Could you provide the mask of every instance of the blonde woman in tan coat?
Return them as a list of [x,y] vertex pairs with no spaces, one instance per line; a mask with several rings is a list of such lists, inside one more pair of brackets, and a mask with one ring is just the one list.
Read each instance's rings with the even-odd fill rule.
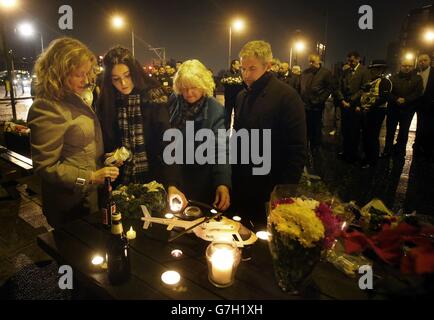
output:
[[61,38],[53,41],[36,63],[35,70],[37,79],[36,90],[36,99],[29,110],[28,121],[31,133],[32,159],[35,173],[42,178],[42,191],[43,211],[50,225],[55,228],[59,227],[84,215],[98,211],[97,185],[104,183],[105,176],[115,180],[119,173],[117,167],[102,167],[103,151],[102,135],[99,122],[94,110],[85,103],[81,96],[94,77],[95,57],[91,51],[78,40],[70,38]]

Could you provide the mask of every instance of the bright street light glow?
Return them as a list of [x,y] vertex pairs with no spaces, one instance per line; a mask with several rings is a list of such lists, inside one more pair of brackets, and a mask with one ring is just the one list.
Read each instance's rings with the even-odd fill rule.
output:
[[245,25],[243,20],[238,19],[234,21],[232,25],[235,31],[240,31],[244,29]]
[[19,25],[18,28],[19,33],[24,36],[27,37],[33,36],[35,34],[35,30],[33,26],[29,23],[23,23]]
[[295,50],[299,52],[301,52],[305,50],[305,46],[304,42],[300,41],[299,41],[295,43]]
[[17,6],[17,1],[15,0],[0,0],[0,6],[9,9],[7,8],[12,8]]
[[426,40],[428,42],[432,42],[434,39],[434,32],[430,30],[428,31],[424,34],[425,41]]
[[404,57],[406,60],[413,60],[414,58],[414,54],[409,52],[410,53],[406,53]]
[[112,19],[112,23],[114,27],[118,29],[122,28],[125,24],[125,22],[123,18],[124,17],[118,16],[114,16]]

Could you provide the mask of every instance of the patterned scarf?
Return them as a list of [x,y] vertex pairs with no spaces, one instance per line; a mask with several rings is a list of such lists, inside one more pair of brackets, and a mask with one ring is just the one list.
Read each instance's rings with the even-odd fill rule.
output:
[[180,97],[178,101],[174,115],[172,117],[172,127],[177,128],[182,131],[185,130],[186,121],[194,121],[197,117],[202,111],[204,107],[205,103],[205,96],[204,96],[193,104],[188,103],[184,98]]
[[141,98],[140,94],[131,94],[127,97],[125,97],[119,101],[118,108],[118,121],[121,134],[121,142],[124,147],[131,151],[132,155],[132,159],[123,165],[123,173],[120,178],[122,184],[135,183],[145,183],[146,177],[149,167],[145,144],[143,121],[141,106]]

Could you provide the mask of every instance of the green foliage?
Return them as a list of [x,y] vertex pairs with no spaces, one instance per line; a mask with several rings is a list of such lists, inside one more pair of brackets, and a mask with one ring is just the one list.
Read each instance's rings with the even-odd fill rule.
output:
[[116,204],[117,210],[126,218],[138,219],[142,216],[141,205],[145,205],[151,214],[151,215],[156,216],[161,215],[167,204],[167,194],[163,186],[154,181],[147,184],[136,184],[132,183],[127,186],[123,185],[118,186],[113,192],[113,199]]

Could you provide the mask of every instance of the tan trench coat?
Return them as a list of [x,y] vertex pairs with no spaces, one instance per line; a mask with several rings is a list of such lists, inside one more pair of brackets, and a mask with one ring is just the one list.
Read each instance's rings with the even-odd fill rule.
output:
[[50,225],[56,228],[85,214],[96,212],[98,208],[97,187],[88,183],[92,172],[102,167],[103,143],[101,129],[98,119],[94,111],[84,103],[80,96],[70,93],[61,101],[54,101],[40,98],[36,99],[29,110],[28,119],[28,124],[31,130],[32,159],[35,173],[42,178],[42,191],[43,211]]

